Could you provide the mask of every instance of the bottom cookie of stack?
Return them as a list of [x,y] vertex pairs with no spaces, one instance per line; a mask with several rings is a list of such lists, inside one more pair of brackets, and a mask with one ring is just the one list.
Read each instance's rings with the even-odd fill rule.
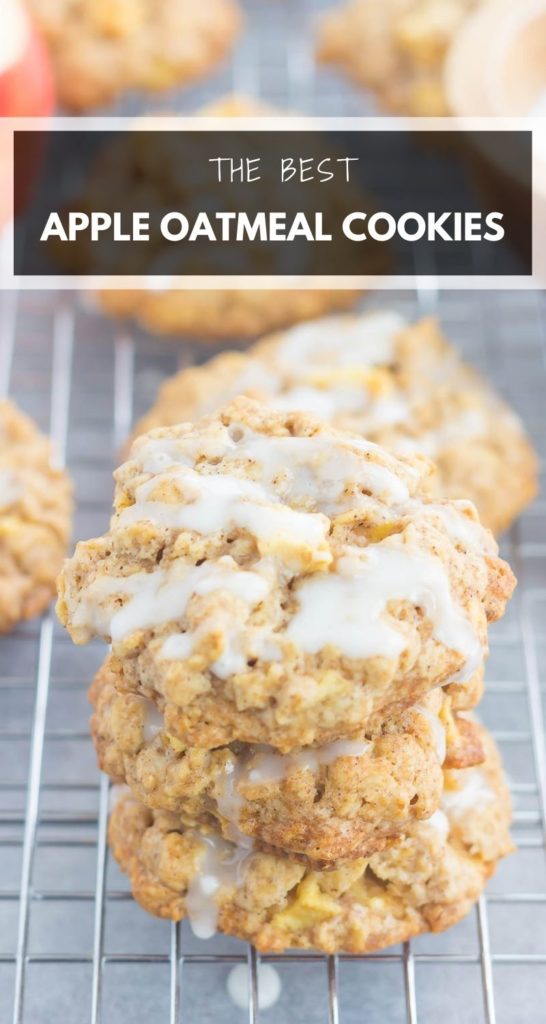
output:
[[293,856],[248,850],[222,839],[217,832],[187,828],[175,814],[147,809],[125,790],[111,813],[109,840],[114,857],[129,877],[134,896],[144,908],[157,916],[177,920],[188,917],[196,934],[205,939],[218,930],[252,942],[261,952],[277,952],[287,948],[315,948],[329,952],[369,953],[427,931],[439,932],[460,920],[477,899],[500,858],[512,851],[509,829],[511,816],[510,801],[495,745],[485,730],[481,733],[487,760],[479,767],[445,771],[442,808],[427,820],[413,823],[407,833],[382,852],[325,870],[314,870]]

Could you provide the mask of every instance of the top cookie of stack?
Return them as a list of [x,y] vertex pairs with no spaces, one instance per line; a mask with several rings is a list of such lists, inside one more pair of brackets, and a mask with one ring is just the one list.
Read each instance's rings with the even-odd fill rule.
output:
[[107,535],[78,545],[60,580],[59,615],[77,644],[98,635],[112,644],[115,665],[127,690],[162,698],[166,729],[183,744],[210,748],[235,741],[265,743],[284,752],[303,745],[326,743],[370,727],[441,685],[472,689],[487,650],[487,623],[501,616],[515,581],[489,533],[481,527],[470,503],[428,500],[423,485],[432,467],[423,457],[395,457],[362,438],[334,430],[305,414],[276,412],[248,399],[238,399],[219,413],[197,423],[156,430],[134,442],[130,460],[116,472],[115,512]]

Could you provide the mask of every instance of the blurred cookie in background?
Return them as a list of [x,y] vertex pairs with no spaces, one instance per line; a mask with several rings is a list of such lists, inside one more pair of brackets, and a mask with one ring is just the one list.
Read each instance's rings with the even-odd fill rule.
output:
[[[250,338],[353,305],[360,292],[346,289],[264,288],[202,289],[178,289],[169,282],[173,276],[195,271],[184,263],[187,255],[156,235],[146,247],[131,246],[127,273],[141,276],[137,288],[101,290],[97,298],[104,311],[115,317],[129,317],[154,334],[191,336],[199,339]],[[200,150],[209,145],[205,135],[193,163],[205,171],[197,176],[188,164],[186,142],[171,133],[160,133],[153,151],[135,135],[110,152],[93,173],[86,193],[92,209],[97,202],[101,209],[119,208],[140,201],[142,210],[207,210],[218,191],[215,168],[207,168],[207,153]],[[202,273],[221,273],[228,257],[231,272],[236,258],[240,275],[257,273],[277,276],[290,270],[282,262],[288,255],[264,244],[258,251],[251,243],[245,248],[244,243],[235,252],[233,246],[226,255],[220,246],[213,255],[208,248],[203,260]],[[325,195],[319,182],[306,185],[305,208],[325,208],[325,219],[330,212],[335,222],[354,209],[373,206],[373,200],[358,184],[344,181]],[[302,194],[290,192],[273,173],[277,157],[274,138],[267,173],[253,188],[250,211],[268,209],[286,210],[287,222],[301,210]],[[222,118],[283,116],[283,112],[247,96],[226,96],[198,111],[196,115]],[[384,273],[390,259],[385,246],[371,244],[367,249],[362,274]],[[95,248],[82,242],[81,273],[89,272],[90,262],[100,258]],[[115,273],[115,265],[93,266],[95,273]],[[318,245],[310,257],[309,275],[314,273],[313,260],[321,256]],[[235,201],[226,183],[226,209]],[[118,261],[112,249],[105,258]],[[146,129],[146,118],[134,123]],[[322,140],[317,137],[317,152],[321,152]],[[190,256],[195,264],[195,245]],[[270,197],[279,196],[276,205]]]
[[118,317],[133,317],[142,326],[153,333],[169,335],[191,335],[200,339],[209,338],[213,343],[216,339],[241,337],[252,338],[263,332],[290,324],[311,319],[329,311],[347,308],[355,302],[357,293],[345,290],[309,290],[247,289],[187,291],[174,289],[139,291],[114,290],[100,292],[100,303],[105,312]]
[[30,8],[49,45],[53,60],[60,104],[75,112],[81,112],[110,103],[127,90],[136,89],[156,92],[187,84],[207,74],[229,53],[241,26],[241,14],[235,0],[147,0],[30,0]]
[[448,48],[458,29],[470,12],[481,0],[349,0],[344,4],[335,8],[323,18],[319,31],[318,56],[320,60],[335,65],[358,84],[373,91],[381,107],[391,112],[416,116],[439,116],[449,113],[442,80],[444,59]]
[[72,488],[66,473],[52,464],[52,445],[29,418],[8,401],[0,401],[0,633],[9,631],[19,620],[33,617],[43,611],[55,595],[56,578],[61,568],[71,532],[72,502]]
[[225,352],[201,366],[187,368],[163,384],[155,404],[135,427],[135,436],[158,426],[168,426],[209,413],[240,393],[265,401],[277,409],[303,410],[344,429],[354,431],[399,453],[422,453],[434,461],[438,471],[431,479],[432,492],[440,496],[474,501],[482,521],[497,534],[507,527],[537,493],[537,459],[520,419],[475,370],[463,361],[456,349],[444,338],[437,322],[428,318],[409,325],[398,314],[384,310],[357,316],[327,317],[266,338],[245,352]]

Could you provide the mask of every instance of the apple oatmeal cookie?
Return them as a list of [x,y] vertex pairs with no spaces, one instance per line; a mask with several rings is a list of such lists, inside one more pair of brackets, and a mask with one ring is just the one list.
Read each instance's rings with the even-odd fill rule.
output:
[[368,953],[406,940],[423,932],[439,932],[461,920],[478,898],[499,860],[513,849],[508,830],[511,818],[510,799],[494,744],[484,730],[482,740],[488,756],[482,767],[445,771],[442,806],[430,819],[414,823],[405,835],[387,849],[328,870],[317,870],[288,855],[250,850],[225,841],[215,831],[187,828],[176,814],[146,809],[127,791],[119,798],[110,819],[109,838],[113,855],[129,877],[134,896],[144,909],[162,918],[177,920],[188,917],[197,936],[208,939],[216,929],[252,942],[262,952],[279,952],[287,948],[315,948],[328,952]]
[[337,66],[359,85],[372,90],[383,108],[389,111],[414,116],[441,116],[449,113],[443,83],[444,60],[450,44],[460,25],[481,0],[348,0],[344,4],[335,8],[324,17],[319,30],[318,51],[319,59]]
[[39,615],[55,597],[57,579],[70,538],[72,511],[72,487],[64,470],[55,467],[52,460],[52,446],[29,417],[24,414],[11,402],[4,400],[0,402],[0,633],[10,631],[18,621]]
[[295,747],[326,743],[359,731],[419,699],[437,686],[475,686],[487,649],[487,624],[502,615],[515,581],[491,534],[482,528],[471,505],[427,499],[423,489],[433,466],[421,456],[397,457],[364,439],[335,429],[306,414],[277,412],[243,397],[195,426],[188,423],[151,432],[134,443],[130,459],[116,472],[115,511],[108,534],[79,544],[60,577],[58,614],[77,644],[98,636],[112,643],[113,663],[128,690],[163,700],[166,729],[185,745],[211,748],[235,741],[270,744],[285,753]]
[[129,89],[161,91],[190,83],[214,69],[232,48],[241,24],[240,10],[235,0],[200,0],[199,4],[188,0],[30,0],[31,10],[49,45],[53,61],[59,100],[69,110],[80,112],[109,103]]
[[442,766],[460,767],[482,762],[483,752],[476,724],[452,713],[450,698],[436,689],[418,704],[385,721],[378,729],[315,748],[303,748],[282,756],[271,746],[236,744],[211,750],[184,746],[166,730],[161,709],[151,701],[118,688],[116,674],[107,660],[89,690],[94,709],[90,727],[101,768],[117,783],[127,783],[138,800],[148,807],[177,813],[187,825],[219,825],[224,837],[245,846],[274,847],[321,864],[370,854],[386,846],[415,821],[429,818],[438,808],[442,790]]
[[[185,336],[212,342],[228,338],[253,339],[264,333],[352,306],[361,292],[354,289],[264,288],[234,288],[180,289],[170,281],[173,276],[187,272],[182,256],[161,238],[154,236],[145,249],[133,248],[126,272],[141,275],[136,288],[102,289],[96,295],[97,303],[109,315],[133,320],[154,335]],[[183,140],[178,160],[174,158],[176,142],[172,134],[163,138],[160,132],[154,149],[128,136],[113,148],[108,161],[98,167],[88,186],[86,200],[96,195],[94,201],[100,209],[123,208],[129,195],[141,198],[145,209],[210,209],[212,196],[217,191],[216,170],[208,170],[204,152],[200,179],[184,165],[185,152]],[[248,209],[249,216],[261,209],[287,209],[287,222],[301,207],[301,195],[289,199],[274,172],[277,156],[274,143],[270,164],[264,159],[263,183],[253,184],[254,194]],[[283,116],[284,112],[246,96],[228,95],[197,111],[197,116],[227,118]],[[364,203],[368,209],[372,200],[361,188],[344,181],[336,192],[323,195],[321,185],[307,184],[306,189],[316,196],[316,206],[339,217]],[[265,245],[260,249],[258,269],[254,248],[242,249],[237,257],[240,274],[262,272],[276,276],[287,269],[277,251]],[[371,245],[369,261],[362,269],[362,273],[383,273],[387,258],[381,245]],[[202,273],[225,271],[225,256],[219,250],[218,263],[202,264]],[[98,257],[92,244],[81,252],[84,270]],[[233,196],[226,185],[225,200],[228,210],[233,204]],[[309,197],[303,206],[310,211],[314,205]],[[112,267],[104,266],[101,271],[107,274]],[[325,143],[319,138],[316,151]],[[134,124],[146,126],[143,118]],[[164,272],[154,277],[159,266]],[[307,120],[301,117],[302,128]],[[313,269],[312,254],[309,271]],[[338,251],[336,242],[333,259]]]
[[164,383],[153,406],[135,428],[135,436],[156,427],[197,419],[242,393],[271,404],[273,408],[305,410],[340,428],[350,430],[398,452],[421,452],[433,459],[439,472],[430,479],[433,493],[443,497],[472,499],[483,523],[497,533],[503,531],[536,494],[538,461],[519,419],[480,375],[464,362],[453,346],[444,338],[436,321],[428,318],[409,325],[393,312],[381,311],[358,316],[328,317],[266,338],[246,352],[224,352],[203,365],[187,368]]

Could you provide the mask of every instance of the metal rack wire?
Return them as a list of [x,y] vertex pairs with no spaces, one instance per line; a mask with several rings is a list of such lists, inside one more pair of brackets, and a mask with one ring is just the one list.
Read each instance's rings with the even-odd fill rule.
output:
[[[74,649],[51,614],[0,640],[0,1019],[20,1024],[141,1024],[207,1024],[220,1017],[227,1022],[362,1024],[396,1023],[539,1024],[546,1004],[546,757],[543,713],[546,589],[545,494],[504,539],[504,548],[521,582],[507,617],[494,629],[483,717],[500,744],[514,792],[516,854],[504,863],[472,916],[443,936],[426,936],[369,958],[298,953],[262,958],[241,942],[220,936],[205,944],[192,937],[186,927],[155,921],[134,906],[126,882],[107,855],[108,781],[97,774],[87,723],[86,688],[103,655],[100,645]],[[76,538],[101,533],[109,515],[112,465],[132,418],[146,407],[160,379],[182,362],[204,358],[198,345],[177,346],[120,330],[72,297],[49,293],[4,294],[0,300],[0,394],[9,392],[51,434],[77,485]],[[546,451],[546,309],[543,297],[528,293],[389,294],[372,300],[375,305],[395,305],[410,317],[433,304],[449,333],[520,410],[540,452]],[[353,113],[360,98],[335,86],[330,75],[317,75],[296,31],[307,11],[304,4],[266,3],[248,3],[249,33],[230,72],[232,86],[319,113]],[[283,984],[275,1006],[259,1012],[259,960],[274,963]],[[248,964],[248,1009],[239,1010],[228,997],[224,983],[231,967]],[[287,45],[272,54],[272,35]],[[230,84],[217,81],[216,92]]]

